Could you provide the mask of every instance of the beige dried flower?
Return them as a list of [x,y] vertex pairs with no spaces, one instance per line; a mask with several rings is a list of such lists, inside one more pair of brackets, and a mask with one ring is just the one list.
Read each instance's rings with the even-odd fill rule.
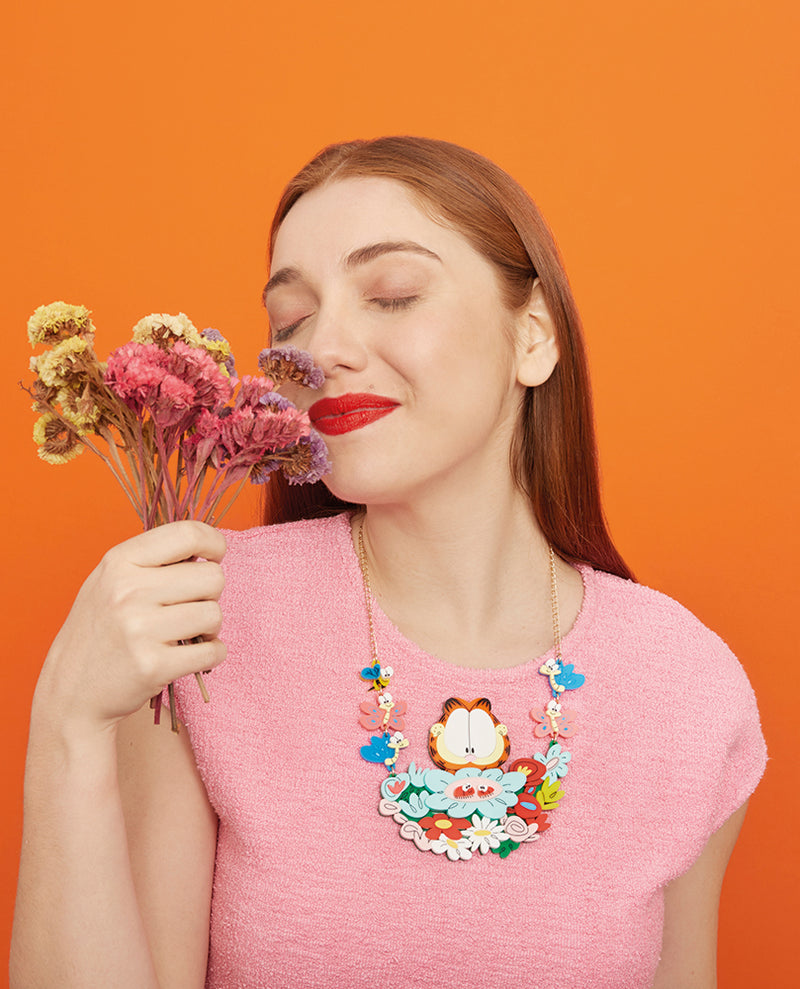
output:
[[152,314],[140,320],[133,328],[132,342],[143,344],[155,344],[163,349],[168,349],[177,340],[181,340],[191,346],[202,346],[204,342],[195,326],[183,312],[176,315],[164,314]]

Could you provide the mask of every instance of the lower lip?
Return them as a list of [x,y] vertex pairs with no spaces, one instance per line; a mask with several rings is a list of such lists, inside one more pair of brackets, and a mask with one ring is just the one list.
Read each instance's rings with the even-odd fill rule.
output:
[[314,428],[325,435],[339,435],[359,429],[391,413],[397,406],[379,407],[360,409],[343,415],[322,417],[313,421]]

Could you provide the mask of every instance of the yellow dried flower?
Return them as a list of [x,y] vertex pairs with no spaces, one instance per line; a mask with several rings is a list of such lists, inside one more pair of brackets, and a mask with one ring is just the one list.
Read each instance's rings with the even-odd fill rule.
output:
[[91,386],[87,384],[81,393],[69,388],[64,388],[59,391],[57,398],[60,404],[63,417],[76,427],[77,432],[81,435],[91,430],[98,422],[101,416],[101,410],[93,398]]
[[46,387],[38,378],[33,384],[31,389],[25,389],[31,396],[34,400],[32,406],[33,410],[41,413],[49,411],[57,396],[57,389]]
[[81,336],[93,341],[94,329],[90,316],[90,311],[83,306],[70,305],[61,300],[47,305],[39,306],[30,318],[27,325],[29,340],[33,346],[40,343],[54,343],[72,337]]
[[76,363],[79,356],[85,353],[89,347],[89,343],[86,339],[79,337],[71,337],[60,342],[49,351],[35,358],[36,365],[34,369],[38,374],[41,380],[46,386],[58,388],[66,384],[70,379],[74,379],[75,375],[78,370]]
[[51,413],[46,413],[39,418],[34,425],[33,432],[33,438],[39,447],[38,452],[39,457],[47,463],[56,464],[63,464],[73,459],[83,451],[84,447],[79,441],[78,434],[57,416]]
[[201,345],[214,359],[218,364],[222,365],[231,356],[231,349],[229,344],[225,339],[216,340],[201,336]]
[[183,312],[176,315],[162,314],[152,314],[140,320],[133,328],[132,342],[143,344],[155,344],[163,349],[167,349],[177,340],[181,340],[191,346],[198,346],[203,345],[203,340],[196,328]]

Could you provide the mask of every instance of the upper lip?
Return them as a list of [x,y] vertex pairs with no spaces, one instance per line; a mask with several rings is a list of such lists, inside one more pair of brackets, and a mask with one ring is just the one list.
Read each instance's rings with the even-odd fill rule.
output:
[[308,413],[312,423],[324,417],[345,415],[352,412],[376,408],[390,408],[401,404],[392,398],[369,393],[347,393],[342,395],[320,399],[309,408]]

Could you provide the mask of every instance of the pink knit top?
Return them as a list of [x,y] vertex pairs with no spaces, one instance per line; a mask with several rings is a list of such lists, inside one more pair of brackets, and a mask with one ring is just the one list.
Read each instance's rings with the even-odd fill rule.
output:
[[[581,727],[567,745],[573,757],[563,784],[566,794],[542,836],[503,859],[492,853],[453,863],[400,838],[395,822],[377,813],[384,767],[362,761],[358,750],[370,737],[357,721],[365,686],[358,674],[371,660],[360,571],[346,514],[334,518],[229,533],[223,606],[228,661],[208,678],[212,701],[204,706],[192,677],[177,685],[179,711],[189,730],[200,772],[220,821],[212,910],[207,988],[414,987],[477,989],[502,985],[550,989],[636,989],[650,985],[660,955],[664,885],[688,869],[712,833],[748,798],[763,773],[766,755],[754,695],[742,668],[721,640],[680,605],[656,591],[583,567],[584,599],[581,614],[563,642],[564,660],[586,675],[585,685],[567,696]],[[511,760],[545,751],[546,741],[534,738],[529,711],[551,697],[539,658],[512,669],[484,670],[457,667],[425,653],[398,631],[374,603],[380,662],[393,667],[392,694],[409,704],[399,769],[412,760],[428,767],[427,737],[447,697],[488,697],[511,738]]]

